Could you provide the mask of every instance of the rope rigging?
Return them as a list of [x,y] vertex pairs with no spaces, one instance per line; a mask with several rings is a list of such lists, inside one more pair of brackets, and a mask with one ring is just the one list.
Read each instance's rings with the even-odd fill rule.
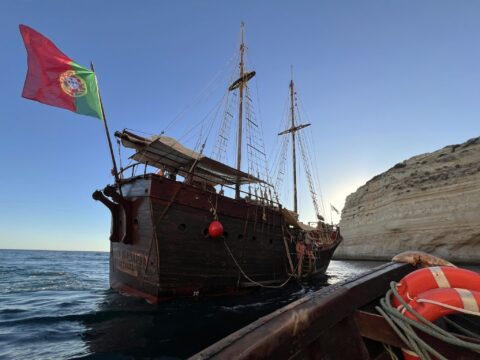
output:
[[[193,150],[202,154],[208,151],[211,157],[227,165],[232,160],[227,157],[234,152],[229,150],[233,145],[230,138],[237,108],[243,109],[244,130],[242,147],[246,155],[247,160],[243,170],[253,177],[260,178],[266,182],[248,184],[248,197],[264,204],[272,201],[277,192],[272,188],[267,160],[267,152],[265,148],[262,123],[259,116],[258,85],[256,81],[257,99],[254,95],[248,82],[255,75],[254,71],[246,71],[242,52],[249,58],[248,49],[243,42],[243,29],[242,32],[241,52],[235,51],[235,55],[230,58],[226,64],[229,70],[223,69],[217,72],[211,80],[177,116],[164,126],[160,136],[175,127],[175,133],[181,134],[174,137],[177,141],[188,146]],[[186,118],[191,118],[193,108],[211,97],[220,87],[223,89],[223,96],[200,120],[185,122]],[[127,168],[132,168],[132,177],[140,167],[132,166],[135,160],[130,159]],[[212,132],[216,133],[216,141],[208,142],[210,145],[207,149],[207,142],[210,137]],[[240,62],[242,71],[238,79],[238,66]],[[181,122],[185,125],[183,131],[180,126]],[[227,84],[237,84],[233,87],[225,84]],[[238,95],[242,93],[242,100]],[[237,148],[239,141],[237,137]],[[145,169],[149,166],[147,162]]]
[[[218,129],[216,141],[211,153],[213,158],[224,163],[230,163],[228,155],[236,152],[232,147],[236,145],[238,149],[238,132],[236,135],[237,140],[236,144],[231,144],[230,139],[233,124],[236,118],[236,109],[242,109],[243,113],[242,119],[244,124],[245,133],[244,135],[245,141],[242,145],[242,150],[246,151],[247,157],[246,172],[250,175],[264,180],[270,185],[268,167],[264,141],[262,124],[257,113],[255,105],[259,101],[254,96],[249,85],[248,80],[253,77],[254,72],[246,72],[242,57],[237,57],[245,77],[238,78],[238,73],[233,69],[230,76],[230,86],[226,94],[226,100],[221,123]],[[272,200],[271,190],[267,184],[263,183],[248,184],[248,196],[262,202]],[[241,49],[244,51],[249,49],[241,42]],[[256,81],[258,94],[258,84]]]
[[[214,147],[211,154],[212,158],[213,158],[221,162],[227,163],[229,162],[227,149],[228,147],[232,124],[234,119],[235,108],[238,108],[238,97],[236,92],[230,92],[225,89],[226,97],[226,101],[224,109],[223,120],[217,134],[217,139]],[[229,78],[227,84],[231,83],[236,79],[237,75],[235,70],[233,66],[232,67]],[[235,59],[236,64],[239,60],[240,55],[238,53]]]
[[[282,190],[282,198],[285,200],[286,195],[289,195],[289,186],[282,186],[286,172],[287,162],[288,157],[287,154],[291,137],[295,142],[296,147],[300,147],[300,156],[302,160],[300,163],[307,181],[311,199],[315,214],[318,220],[319,216],[324,217],[325,211],[321,189],[319,185],[318,176],[317,162],[312,160],[312,147],[311,132],[298,131],[310,125],[309,122],[302,121],[302,113],[299,108],[298,103],[297,91],[293,92],[293,86],[291,81],[291,96],[290,101],[291,103],[290,114],[287,109],[284,113],[284,120],[282,125],[282,129],[287,129],[280,132],[279,135],[287,135],[282,137],[282,141],[280,150],[274,158],[274,171],[276,174],[275,186],[277,190]],[[295,133],[295,136],[287,136],[289,133]]]
[[[317,164],[322,164],[322,160],[317,157],[317,151],[313,151],[315,148],[315,144],[318,143],[318,139],[314,139],[312,132],[304,132],[306,140],[305,142],[306,146],[306,152],[309,156],[310,160],[310,164],[312,164],[312,173],[313,177],[314,187],[318,190],[319,204],[321,208],[321,214],[326,214],[321,186],[319,173],[320,174]],[[300,104],[300,108],[298,110],[299,117],[303,115],[307,123],[311,123],[310,119],[301,98],[299,98],[296,104]]]
[[[280,139],[281,143],[280,147],[278,145],[279,137],[275,138],[274,148],[279,148],[279,151],[273,152],[272,171],[274,175],[275,179],[274,187],[276,190],[278,197],[282,197],[284,199],[290,195],[290,186],[285,189],[282,188],[284,178],[286,174],[287,160],[287,154],[289,146],[290,138],[289,136],[281,136]],[[288,95],[284,102],[284,108],[282,114],[283,122],[280,122],[277,133],[288,127],[289,120],[288,117]],[[282,193],[281,189],[285,190]]]
[[191,111],[193,107],[208,100],[212,95],[218,88],[223,87],[227,80],[225,77],[228,69],[232,68],[232,64],[236,62],[238,56],[235,51],[230,58],[226,63],[223,68],[219,69],[217,73],[214,76],[207,84],[182,111],[165,126],[161,133],[162,134],[166,133],[174,124],[177,124],[185,118],[187,114]]
[[[300,145],[303,161],[304,170],[307,176],[312,202],[317,216],[324,216],[325,212],[319,179],[317,165],[320,162],[312,160],[312,152],[314,157],[317,152],[312,151],[313,145],[312,147],[311,132],[306,132],[299,132],[298,140]],[[301,122],[303,112],[299,110],[297,97],[295,104],[299,121]],[[322,210],[320,212],[319,202]]]
[[[400,295],[397,290],[397,283],[391,281],[390,288],[385,297],[380,300],[380,305],[374,308],[381,314],[404,343],[408,345],[422,360],[431,360],[433,356],[440,360],[449,360],[426,342],[415,332],[414,328],[422,331],[434,337],[450,344],[466,348],[476,352],[480,354],[480,344],[468,342],[460,339],[453,334],[447,331],[427,320],[410,306]],[[414,315],[418,320],[418,322],[407,317],[391,303],[392,294],[403,306],[405,310]],[[465,334],[479,340],[480,336],[467,330]],[[465,330],[459,325],[455,324],[457,329],[461,331]],[[452,323],[452,319],[447,322]]]
[[[224,88],[226,83],[232,79],[232,72],[228,70],[233,68],[233,64],[238,61],[238,54],[235,50],[233,54],[211,79],[197,94],[190,103],[186,105],[184,109],[169,122],[168,122],[160,133],[160,137],[175,126],[176,131],[182,135],[175,136],[177,140],[187,143],[191,142],[194,136],[196,141],[192,149],[196,151],[205,147],[205,142],[211,130],[212,125],[215,121],[219,110],[223,101],[228,101],[225,96],[212,108],[208,112],[200,121],[192,122],[187,122],[188,127],[182,132],[180,130],[180,125],[187,117],[187,115],[192,114],[195,107],[199,106],[199,104],[206,103],[208,99],[212,98],[219,88]],[[134,132],[150,135],[155,135],[140,131]],[[127,167],[131,165],[134,161],[131,159]],[[206,129],[210,129],[207,135],[205,135]],[[216,114],[211,118],[212,113]]]
[[[247,124],[246,128],[247,144],[248,173],[262,179],[268,179],[268,174],[266,154],[263,137],[261,132],[261,128],[256,116],[250,95],[249,87],[246,87],[246,116]],[[262,183],[258,184],[253,184],[253,191],[258,200],[257,190],[261,193],[260,198],[264,199],[268,198],[268,194],[266,194],[266,185]]]

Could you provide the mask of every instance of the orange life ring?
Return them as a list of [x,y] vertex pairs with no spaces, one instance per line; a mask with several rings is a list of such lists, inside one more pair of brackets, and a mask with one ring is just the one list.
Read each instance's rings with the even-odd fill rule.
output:
[[[439,318],[464,309],[469,313],[476,314],[480,314],[480,291],[470,290],[459,288],[438,288],[426,291],[420,294],[412,300],[409,304],[414,310],[428,320],[433,322]],[[418,355],[410,350],[402,349],[405,360],[414,360],[419,359]],[[418,322],[418,319],[411,313],[403,309],[405,316]]]
[[[419,294],[431,289],[444,288],[460,288],[480,291],[480,274],[469,270],[444,266],[440,267],[432,267],[419,269],[405,276],[397,285],[397,290],[400,296],[408,303],[412,300]],[[400,306],[400,302],[393,296],[392,302],[395,307]]]

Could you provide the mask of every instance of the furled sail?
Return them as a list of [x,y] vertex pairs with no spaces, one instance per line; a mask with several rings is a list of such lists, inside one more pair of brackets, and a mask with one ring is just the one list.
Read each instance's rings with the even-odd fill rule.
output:
[[120,132],[116,131],[115,136],[120,139],[124,147],[135,149],[136,153],[130,157],[140,163],[147,164],[154,167],[161,168],[165,167],[177,170],[179,175],[186,177],[189,173],[192,166],[196,162],[193,173],[196,180],[205,181],[213,185],[233,185],[239,182],[240,184],[259,183],[263,181],[244,172],[240,171],[185,147],[175,139],[162,135],[158,135],[147,138],[138,135],[126,130]]

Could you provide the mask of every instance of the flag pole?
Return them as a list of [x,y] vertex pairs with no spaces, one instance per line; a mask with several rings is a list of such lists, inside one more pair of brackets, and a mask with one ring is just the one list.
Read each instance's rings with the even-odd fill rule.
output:
[[[116,182],[119,186],[120,193],[123,197],[121,190],[120,185],[120,179],[117,167],[110,135],[107,121],[104,110],[103,104],[98,85],[98,81],[97,84],[97,88],[102,115],[107,138],[113,165],[113,174]],[[95,73],[95,72],[94,66],[92,60],[90,63],[91,70]],[[96,78],[96,74],[95,74],[95,78]]]

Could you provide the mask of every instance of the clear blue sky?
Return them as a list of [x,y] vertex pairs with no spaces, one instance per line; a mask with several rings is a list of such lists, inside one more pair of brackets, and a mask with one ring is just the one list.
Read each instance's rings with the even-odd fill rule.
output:
[[109,155],[102,125],[98,120],[20,98],[26,71],[26,54],[18,29],[18,23],[27,24],[47,36],[64,52],[84,67],[94,60],[111,130],[131,128],[154,133],[159,131],[191,102],[199,92],[231,58],[238,45],[239,23],[245,20],[249,50],[257,76],[266,145],[272,144],[284,109],[290,75],[290,64],[294,65],[298,92],[314,126],[318,158],[324,159],[319,167],[324,202],[342,208],[345,197],[370,178],[409,157],[478,136],[480,113],[480,1],[142,1],[36,1],[9,0],[0,2],[0,67],[3,71],[0,92],[2,135],[0,157],[0,248],[108,250],[110,219],[107,208],[91,199],[91,193],[111,181]]

